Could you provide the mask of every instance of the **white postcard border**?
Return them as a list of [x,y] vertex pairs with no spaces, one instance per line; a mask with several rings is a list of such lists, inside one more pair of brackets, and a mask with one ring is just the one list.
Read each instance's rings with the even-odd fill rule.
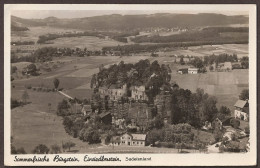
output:
[[[5,5],[4,16],[4,78],[4,124],[4,157],[5,165],[22,166],[65,166],[86,166],[90,165],[103,166],[157,166],[203,166],[222,165],[231,166],[255,165],[256,163],[257,148],[256,139],[257,108],[256,99],[256,57],[257,59],[256,50],[256,5],[225,5],[215,4],[199,5],[175,4],[159,5],[155,4],[147,5],[142,4],[138,5],[124,5],[100,4],[96,5],[92,4],[49,4],[10,4]],[[250,112],[250,152],[246,153],[218,154],[161,154],[163,153],[157,154],[58,154],[63,157],[77,157],[81,162],[69,162],[65,163],[61,162],[54,162],[52,161],[55,155],[51,154],[43,155],[34,155],[30,154],[22,155],[10,155],[10,135],[11,127],[10,120],[11,122],[10,97],[10,93],[11,89],[10,84],[10,17],[12,10],[174,10],[191,11],[200,10],[204,12],[217,11],[249,11],[249,66],[250,64],[249,72]],[[51,160],[48,162],[37,162],[33,163],[29,162],[15,162],[15,156],[30,158],[34,156],[41,157],[46,156]],[[88,155],[92,157],[99,157],[103,155],[106,157],[117,157],[122,161],[86,162],[83,161],[85,155]],[[147,157],[151,157],[152,161],[125,161],[125,157]]]

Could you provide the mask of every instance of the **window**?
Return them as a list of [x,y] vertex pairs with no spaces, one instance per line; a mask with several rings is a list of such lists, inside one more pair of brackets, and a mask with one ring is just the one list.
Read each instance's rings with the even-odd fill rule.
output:
[[139,142],[136,143],[139,144]]
[[143,142],[140,142],[140,144],[143,144]]
[[135,144],[135,142],[132,143]]

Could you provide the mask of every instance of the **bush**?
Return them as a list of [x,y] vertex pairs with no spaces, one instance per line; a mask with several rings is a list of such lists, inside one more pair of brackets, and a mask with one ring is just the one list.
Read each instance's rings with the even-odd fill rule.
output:
[[240,121],[236,119],[232,119],[230,120],[230,124],[233,128],[237,128],[235,129],[239,128],[240,124]]
[[250,134],[250,130],[248,125],[247,127],[244,128],[244,130],[246,134]]
[[28,89],[32,89],[32,86],[30,85],[25,85],[25,88]]
[[34,154],[48,154],[49,150],[49,149],[46,145],[40,144],[39,145],[35,147],[35,149],[31,152]]

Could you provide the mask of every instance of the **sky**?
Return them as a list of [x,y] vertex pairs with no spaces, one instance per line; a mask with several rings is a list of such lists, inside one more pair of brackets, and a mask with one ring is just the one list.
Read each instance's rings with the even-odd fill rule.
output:
[[[148,11],[142,10],[115,10],[117,11],[111,10],[14,10],[10,13],[14,16],[15,16],[28,19],[41,19],[49,17],[66,18],[79,18],[96,16],[105,15],[115,14],[128,15],[144,14],[165,13],[188,13],[192,14],[203,13],[200,11],[201,12],[180,11],[154,10],[146,10]],[[223,11],[219,12],[210,12],[210,13],[216,13],[228,15],[247,15],[247,13],[242,11],[241,12],[227,11]],[[209,13],[208,11],[204,13]]]

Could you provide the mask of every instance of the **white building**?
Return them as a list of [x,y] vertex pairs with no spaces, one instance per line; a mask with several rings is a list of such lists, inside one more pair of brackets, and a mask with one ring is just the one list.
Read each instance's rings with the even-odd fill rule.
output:
[[121,145],[134,146],[145,146],[145,142],[146,136],[145,134],[134,134],[126,133],[122,135],[121,138]]
[[241,119],[242,120],[249,121],[249,105],[248,101],[240,100],[239,100],[234,104],[236,105],[234,105],[236,109],[235,108],[234,114],[235,118]]
[[198,74],[198,68],[188,68],[188,74]]
[[145,86],[135,86],[131,87],[131,98],[135,100],[148,100],[148,98],[145,92]]

